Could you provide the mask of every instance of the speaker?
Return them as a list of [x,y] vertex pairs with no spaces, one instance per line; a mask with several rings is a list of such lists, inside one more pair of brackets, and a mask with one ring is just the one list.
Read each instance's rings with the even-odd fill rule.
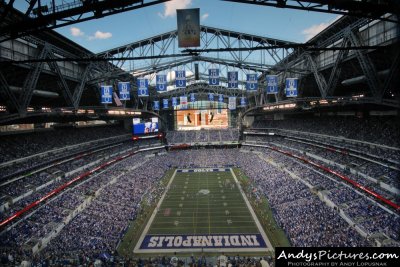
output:
[[195,80],[200,80],[199,76],[199,72],[198,63],[193,64],[195,65]]

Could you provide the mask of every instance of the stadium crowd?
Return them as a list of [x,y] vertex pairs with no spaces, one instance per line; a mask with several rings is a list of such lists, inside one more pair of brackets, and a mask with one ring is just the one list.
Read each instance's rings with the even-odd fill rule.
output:
[[169,131],[166,136],[170,144],[193,143],[198,143],[219,142],[231,142],[238,141],[239,135],[239,131],[236,129],[213,130],[207,129],[203,129],[196,131]]
[[267,120],[257,121],[251,126],[254,128],[273,128],[291,130],[305,132],[311,132],[315,133],[364,141],[396,147],[400,147],[400,125],[397,119],[392,117],[385,119],[384,117],[374,116],[361,119],[354,116],[336,116],[306,117],[289,118],[285,118],[285,120]]
[[[123,148],[120,146],[115,146],[81,157],[78,159],[73,159],[55,166],[44,169],[32,175],[27,175],[19,179],[12,181],[5,185],[0,187],[0,193],[2,197],[0,201],[0,205],[8,203],[7,207],[0,212],[0,220],[5,219],[24,207],[72,179],[73,177],[85,172],[95,164],[99,165],[102,163],[106,162],[109,157],[123,150],[134,149],[132,142],[126,143]],[[69,172],[79,169],[76,173],[72,174]]]
[[[304,142],[288,138],[267,136],[247,135],[246,138],[246,142],[250,144],[254,143],[263,144],[268,144],[274,147],[278,147],[297,155],[301,155],[306,157],[315,162],[317,162],[330,167],[330,168],[345,174],[352,179],[365,186],[372,188],[372,189],[397,203],[400,203],[400,198],[397,193],[400,189],[400,171],[396,165],[389,165],[370,158],[366,155],[359,156],[354,154],[332,149],[331,148]],[[388,191],[387,188],[383,188],[381,184],[385,184],[394,188],[394,191]],[[321,158],[326,161],[320,160]]]
[[0,140],[0,150],[4,152],[0,156],[0,163],[3,163],[12,160],[25,157],[46,151],[73,145],[77,144],[129,133],[125,129],[119,126],[112,126],[108,125],[101,127],[77,128],[64,128],[52,130],[10,135],[4,135]]
[[[59,259],[75,262],[93,261],[100,257],[108,259],[116,254],[115,248],[122,237],[130,221],[135,219],[144,195],[154,197],[159,194],[149,194],[148,190],[158,184],[165,171],[172,167],[188,168],[199,167],[240,166],[246,175],[250,177],[256,190],[252,190],[259,198],[262,194],[268,199],[279,223],[287,233],[292,244],[298,246],[367,246],[372,245],[368,240],[363,238],[339,216],[337,212],[326,206],[302,183],[283,172],[281,168],[270,165],[254,153],[243,153],[236,149],[203,150],[192,150],[176,151],[143,160],[143,155],[138,154],[97,175],[96,178],[80,184],[49,203],[39,208],[35,214],[2,235],[1,247],[8,247],[14,252],[13,259],[32,259],[29,243],[52,232],[58,224],[63,222],[68,214],[88,197],[94,198],[87,208],[73,218],[37,257],[55,263]],[[349,197],[352,190],[348,189],[344,195],[333,199],[349,205],[346,211],[350,216],[365,215],[364,227],[374,232],[391,231],[391,238],[400,238],[394,235],[399,221],[368,200],[361,203],[372,207],[363,213],[363,205],[350,205],[353,200],[366,199],[357,193],[357,198]],[[276,152],[259,149],[266,158],[272,158],[285,167],[300,174],[304,173],[301,168],[306,168]],[[308,168],[307,177],[311,182],[324,180],[316,173],[312,173]],[[384,215],[386,219],[384,225],[375,224],[378,220],[370,222],[369,217],[381,219]],[[131,167],[138,162],[144,163],[132,172]],[[341,194],[342,190],[332,190],[330,194]],[[108,184],[114,177],[120,177],[115,183]]]
[[[257,199],[266,198],[280,227],[285,231],[291,244],[295,246],[375,246],[374,236],[378,235],[383,236],[383,245],[400,246],[400,238],[398,230],[400,226],[399,215],[373,201],[361,193],[339,181],[335,177],[282,154],[262,147],[243,146],[243,149],[204,149],[171,151],[167,153],[142,152],[134,155],[100,172],[96,172],[87,178],[62,192],[39,207],[8,230],[1,232],[0,251],[2,263],[13,265],[25,261],[43,265],[62,265],[117,261],[131,262],[132,266],[159,265],[168,264],[172,258],[158,257],[151,259],[124,259],[118,255],[116,248],[126,232],[130,223],[140,215],[142,201],[155,202],[164,190],[161,181],[166,171],[173,168],[220,167],[240,167],[244,175],[251,179],[246,189]],[[17,201],[14,206],[1,214],[1,220],[60,185],[72,178],[65,177],[56,178],[54,173],[72,171],[98,159],[102,160],[113,152],[121,150],[121,146],[115,146],[105,154],[93,155],[68,162],[12,183],[13,186],[0,187],[1,192],[9,198],[21,195],[54,179],[54,182]],[[187,142],[192,139],[197,142],[225,140],[238,140],[238,131],[225,131],[173,132],[166,134],[175,142]],[[282,138],[281,143],[294,148],[301,148],[337,162],[346,163],[346,159],[342,159],[331,153],[317,147],[306,147]],[[316,193],[322,193],[349,217],[354,220],[359,228],[366,233],[366,238],[361,235],[340,216],[338,210],[327,206]],[[239,257],[229,258],[232,266],[253,266],[259,259]],[[197,259],[184,259],[183,264],[204,263],[201,257]],[[55,235],[48,244],[41,243],[41,238]],[[40,252],[33,254],[32,249],[40,243]],[[363,165],[362,159],[354,158],[354,164]],[[207,264],[215,262],[204,258]],[[150,141],[146,146],[154,144]]]
[[[78,129],[74,131],[70,129],[58,130],[49,130],[44,132],[24,133],[8,136],[2,136],[0,143],[0,149],[5,152],[0,155],[0,180],[4,181],[14,177],[23,175],[27,173],[31,173],[33,170],[42,168],[52,162],[60,162],[67,158],[71,158],[93,151],[129,140],[131,136],[123,129],[114,125],[114,127],[110,127],[110,131],[105,131],[106,127],[86,128]],[[92,134],[92,139],[89,138]],[[21,138],[21,143],[18,142]],[[70,135],[68,133],[75,133]]]
[[[323,173],[307,165],[300,163],[296,160],[265,148],[258,147],[260,148],[251,148],[264,154],[264,157],[273,159],[280,166],[290,171],[307,182],[315,188],[327,193],[327,197],[331,200],[350,217],[357,221],[362,221],[361,226],[364,224],[370,224],[378,226],[374,231],[368,231],[371,229],[365,229],[369,236],[379,233],[383,233],[387,236],[392,238],[398,242],[400,240],[398,230],[400,226],[399,221],[399,216],[394,212],[388,212],[379,205],[373,202],[363,194],[339,181],[332,175],[328,175],[327,173]],[[380,220],[383,214],[391,219],[384,222]],[[267,197],[273,195],[267,193]],[[359,203],[359,205],[355,205],[354,203]]]

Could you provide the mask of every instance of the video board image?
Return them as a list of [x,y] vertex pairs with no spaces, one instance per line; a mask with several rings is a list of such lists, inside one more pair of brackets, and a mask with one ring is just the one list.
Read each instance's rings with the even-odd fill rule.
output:
[[158,133],[159,129],[159,122],[157,117],[154,117],[146,119],[140,118],[134,118],[133,121],[133,135],[143,135],[147,134]]
[[203,128],[204,129],[223,129],[228,128],[228,109],[208,109],[206,110],[180,110],[176,111],[176,115],[177,129],[180,130],[195,130]]

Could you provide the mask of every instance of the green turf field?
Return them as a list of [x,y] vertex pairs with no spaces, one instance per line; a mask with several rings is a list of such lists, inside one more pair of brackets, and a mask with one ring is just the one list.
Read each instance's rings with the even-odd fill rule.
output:
[[[237,248],[241,246],[239,243],[251,239],[242,239],[252,234],[263,240],[269,243],[259,223],[257,226],[255,214],[249,210],[250,204],[246,203],[244,197],[231,169],[220,169],[220,171],[206,171],[198,170],[190,172],[186,170],[177,170],[168,185],[165,192],[153,213],[135,249],[138,252],[146,252],[139,248],[142,242],[147,244],[152,243],[150,238],[164,236],[165,239],[172,236],[177,239],[177,243],[182,242],[180,239],[189,236],[192,238],[202,237],[211,242],[213,247],[218,240],[212,238],[223,238],[224,235],[229,248],[234,246],[228,242],[235,242],[235,238],[239,238],[238,244]],[[154,245],[160,241],[157,238],[153,243]],[[264,249],[271,245],[264,245]],[[249,251],[250,247],[246,247],[247,251]],[[171,244],[176,241],[170,241]],[[230,240],[234,235],[234,239]]]
[[199,172],[197,173],[177,173],[165,197],[149,230],[148,234],[213,234],[236,233],[259,233],[256,225],[232,176],[231,172],[209,172],[207,173]]

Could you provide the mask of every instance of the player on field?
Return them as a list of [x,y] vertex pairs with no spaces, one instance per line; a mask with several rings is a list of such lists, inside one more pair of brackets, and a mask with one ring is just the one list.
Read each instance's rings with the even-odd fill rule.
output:
[[222,253],[218,258],[218,262],[220,267],[225,267],[227,266],[227,262],[228,260],[226,256],[225,257],[224,252],[222,252]]
[[266,257],[262,258],[260,261],[261,265],[261,267],[270,267],[268,263],[265,258]]
[[179,260],[177,256],[176,257],[176,252],[174,252],[174,256],[171,258],[170,263],[173,267],[177,267],[178,265]]

